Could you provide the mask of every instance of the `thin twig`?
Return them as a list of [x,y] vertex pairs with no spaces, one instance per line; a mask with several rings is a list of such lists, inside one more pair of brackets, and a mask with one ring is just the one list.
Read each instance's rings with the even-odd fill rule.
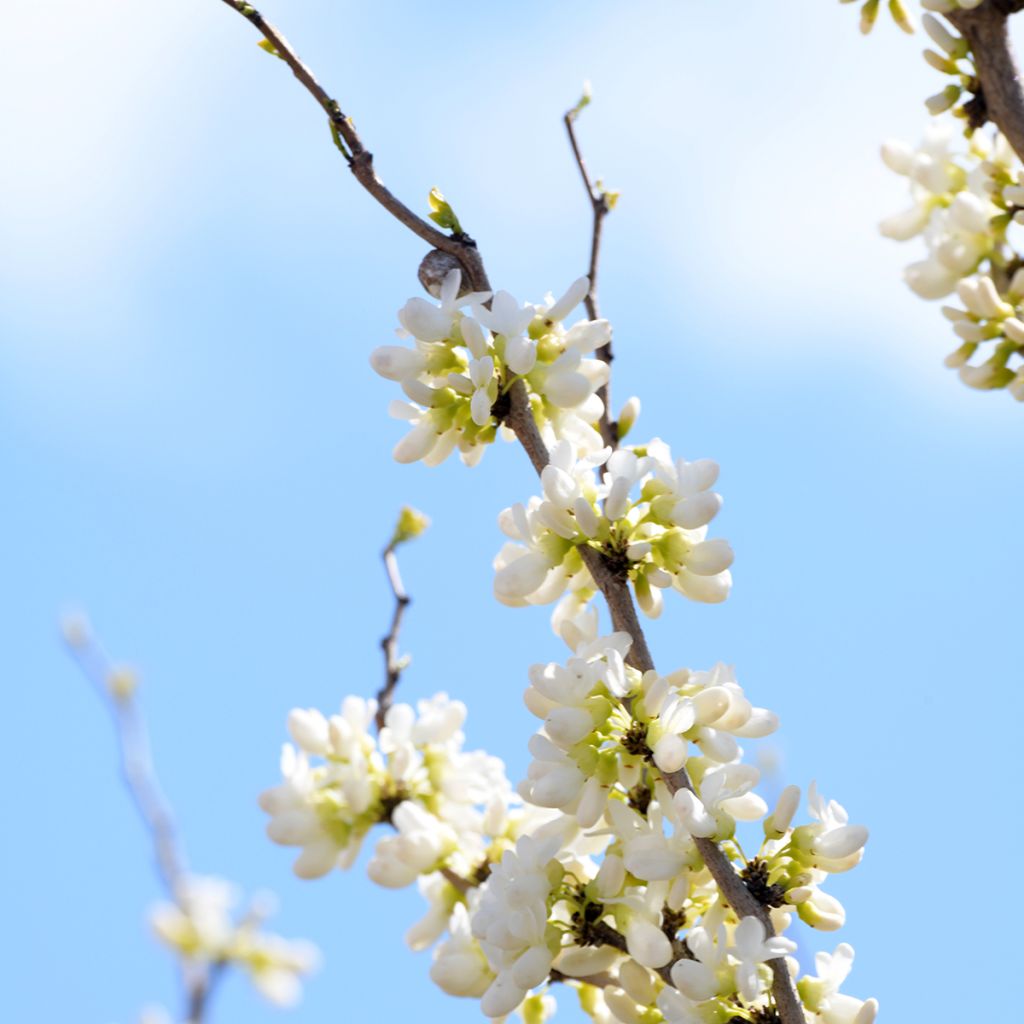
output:
[[[181,906],[182,884],[188,876],[187,859],[172,809],[163,791],[155,770],[146,722],[134,692],[134,681],[113,663],[84,623],[75,622],[65,632],[66,647],[111,714],[119,749],[122,780],[145,828],[151,836],[157,873],[170,899]],[[214,989],[227,967],[226,963],[218,961],[198,971],[184,983],[185,987],[186,1024],[203,1024]]]
[[1016,0],[987,0],[976,8],[950,11],[945,16],[968,41],[977,71],[986,112],[1007,139],[1019,158],[1024,160],[1024,90],[1009,38],[1008,16],[1024,8],[1024,4]]
[[387,714],[391,706],[395,689],[399,682],[405,664],[398,654],[398,639],[405,611],[412,599],[405,590],[400,574],[394,542],[384,549],[382,556],[388,581],[395,600],[395,606],[389,631],[380,641],[385,663],[385,681],[377,695],[377,707],[375,719],[378,731],[384,728]]
[[589,985],[602,988],[617,984],[617,980],[607,972],[601,972],[593,975],[577,976],[568,975],[556,969],[551,969],[548,981],[554,983],[576,983]]
[[170,805],[161,788],[154,768],[146,723],[136,700],[129,692],[119,697],[111,693],[111,682],[118,670],[107,657],[96,640],[90,636],[78,636],[75,641],[67,643],[68,650],[109,710],[113,719],[119,749],[122,780],[152,840],[155,860],[159,876],[169,896],[177,901],[180,883],[187,874],[186,859]]
[[[575,132],[575,121],[581,109],[579,105],[566,112],[563,118],[569,140],[593,213],[589,266],[589,290],[584,302],[589,318],[594,321],[600,318],[598,295],[598,276],[603,224],[605,218],[611,209],[607,194],[592,181]],[[610,403],[610,383],[604,383],[597,392],[604,405],[604,410],[599,426],[605,444],[615,448],[618,443],[617,423],[611,419]],[[608,342],[597,350],[596,355],[610,366],[613,358],[611,338]]]
[[489,291],[490,287],[475,242],[467,235],[448,235],[416,214],[388,190],[375,173],[372,153],[366,149],[350,117],[343,113],[338,102],[327,93],[280,32],[251,5],[240,0],[221,1],[251,22],[273,49],[274,53],[290,67],[296,77],[327,115],[333,137],[355,177],[367,192],[402,224],[433,247],[448,253],[457,258],[466,271],[466,277],[473,290]]
[[192,986],[187,996],[187,1015],[185,1024],[203,1024],[215,989],[226,971],[228,965],[226,961],[218,960],[211,964]]
[[[373,173],[371,159],[347,117],[319,85],[279,33],[249,5],[238,0],[222,0],[253,23],[328,114],[335,133],[350,149],[352,171],[363,186],[396,218],[425,240],[458,258],[466,268],[471,287],[481,290],[491,290],[481,256],[472,241],[445,236],[415,215],[386,190]],[[655,669],[626,581],[617,576],[597,550],[583,546],[580,553],[608,604],[616,628],[628,631],[633,639],[629,662],[643,671]],[[751,895],[726,855],[711,839],[697,839],[696,844],[724,897],[739,916],[757,916],[769,936],[775,934],[765,909]],[[510,410],[505,421],[518,437],[538,474],[550,459],[531,411],[523,382],[517,380],[509,390]],[[773,990],[783,1024],[804,1024],[804,1015],[784,959],[770,961],[774,976]],[[670,789],[693,788],[685,769],[665,777]],[[589,182],[584,165],[580,165],[585,184]]]
[[446,866],[439,869],[442,876],[457,890],[463,895],[467,893],[477,886],[477,883],[460,875],[449,867]]

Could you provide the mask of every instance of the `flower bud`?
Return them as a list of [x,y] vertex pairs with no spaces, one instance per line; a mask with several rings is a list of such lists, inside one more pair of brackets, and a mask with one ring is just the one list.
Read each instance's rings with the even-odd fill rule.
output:
[[643,1024],[643,1018],[638,1010],[636,1003],[620,988],[613,986],[606,986],[604,990],[604,997],[606,1005],[617,1020],[623,1024]]
[[654,981],[649,971],[633,960],[626,960],[620,967],[618,973],[619,984],[635,1002],[644,1006],[650,1005],[655,1001],[656,993]]
[[773,813],[765,821],[763,825],[765,836],[770,839],[778,839],[788,831],[800,802],[801,792],[799,786],[789,785],[784,789],[780,795]]
[[618,440],[622,441],[630,431],[639,415],[641,410],[641,404],[639,398],[632,396],[624,404],[619,414],[617,421]]
[[628,953],[642,965],[655,970],[668,964],[672,959],[673,952],[671,942],[660,928],[653,922],[638,914],[631,914],[625,928],[625,934]]
[[868,836],[868,829],[862,825],[845,825],[828,831],[816,838],[812,847],[814,854],[832,860],[842,860],[859,852],[867,842]]

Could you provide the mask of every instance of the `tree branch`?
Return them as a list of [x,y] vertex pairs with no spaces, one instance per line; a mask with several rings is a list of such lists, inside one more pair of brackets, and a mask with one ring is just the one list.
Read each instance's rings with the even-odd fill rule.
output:
[[[481,258],[473,242],[445,236],[406,208],[379,182],[372,170],[372,160],[347,117],[320,86],[277,31],[249,5],[238,0],[222,0],[253,23],[328,114],[334,135],[350,149],[350,164],[357,179],[397,219],[434,246],[457,257],[465,267],[473,289],[491,290]],[[614,574],[598,551],[584,546],[579,550],[608,604],[615,628],[627,630],[633,639],[629,662],[642,671],[655,669],[626,581]],[[697,839],[697,845],[711,873],[727,901],[739,916],[756,916],[764,924],[767,935],[774,934],[768,914],[752,896],[723,851],[712,841]],[[509,390],[510,410],[505,421],[520,440],[538,475],[550,458],[530,408],[528,396],[522,381],[516,381]],[[771,961],[776,1002],[784,1024],[804,1024],[804,1015],[784,959]],[[694,789],[685,769],[665,779],[673,792],[679,788]],[[578,166],[593,203],[593,191],[578,146],[574,145]],[[592,244],[592,266],[595,271],[598,251]],[[576,140],[569,124],[571,141]],[[596,230],[598,244],[601,234]]]
[[1009,15],[1022,9],[1023,4],[1009,0],[989,0],[974,9],[960,9],[949,12],[945,16],[969,42],[988,116],[997,126],[1020,158],[1024,161],[1024,90],[1009,38],[1008,25]]
[[[605,599],[610,612],[614,629],[627,632],[633,639],[627,661],[641,672],[656,670],[627,582],[610,569],[604,558],[596,549],[581,544],[578,551]],[[767,912],[749,891],[727,856],[712,839],[695,838],[695,843],[724,898],[740,917],[754,916],[761,921],[768,936],[774,935],[774,930]],[[525,389],[519,384],[511,390],[512,409],[506,420],[527,452],[538,474],[548,462],[548,454],[529,407]],[[784,1024],[803,1024],[803,1012],[784,958],[769,961],[773,972],[773,991]],[[663,775],[672,794],[683,788],[696,791],[684,767],[677,772]]]
[[388,190],[375,173],[372,153],[366,149],[350,117],[343,113],[338,102],[327,93],[280,32],[251,5],[240,0],[221,0],[228,6],[247,19],[263,36],[276,56],[286,63],[299,81],[327,115],[333,137],[358,182],[397,220],[430,245],[454,256],[465,269],[465,277],[473,290],[490,291],[490,285],[475,242],[467,235],[449,236],[416,214]]
[[[600,318],[597,286],[602,234],[604,220],[611,209],[607,194],[592,182],[575,131],[575,121],[583,106],[582,102],[566,112],[563,119],[572,151],[591,205],[593,215],[588,276],[590,284],[588,293],[584,300],[589,319],[596,320]],[[610,384],[606,383],[599,388],[597,393],[604,404],[604,412],[598,425],[605,444],[615,448],[618,443],[617,423],[611,420],[610,401]],[[613,358],[611,338],[607,343],[597,350],[596,355],[610,366]]]
[[596,974],[584,976],[576,976],[568,975],[556,969],[552,969],[548,979],[550,983],[570,983],[574,982],[602,988],[612,985],[616,985],[617,981],[607,972],[601,972]]
[[122,780],[152,840],[155,860],[159,876],[170,897],[176,901],[178,886],[187,873],[186,860],[170,805],[160,787],[153,763],[146,724],[132,691],[134,684],[127,670],[117,668],[106,655],[101,646],[82,623],[76,622],[73,628],[65,627],[65,646],[111,713],[119,749]]
[[[146,722],[135,695],[136,680],[129,670],[116,666],[107,656],[85,622],[75,619],[64,624],[65,646],[112,715],[119,751],[122,780],[145,828],[150,834],[158,875],[170,899],[181,906],[181,884],[188,876],[187,861],[172,809],[160,785],[153,761]],[[216,962],[185,983],[186,1024],[203,1024],[213,990],[228,966],[223,962]]]
[[382,556],[388,581],[395,600],[395,606],[389,631],[380,641],[384,656],[385,666],[385,681],[377,696],[377,709],[375,719],[378,731],[384,728],[387,713],[391,706],[394,692],[398,684],[405,665],[398,654],[398,639],[405,611],[411,600],[404,587],[399,570],[394,540],[383,551]]

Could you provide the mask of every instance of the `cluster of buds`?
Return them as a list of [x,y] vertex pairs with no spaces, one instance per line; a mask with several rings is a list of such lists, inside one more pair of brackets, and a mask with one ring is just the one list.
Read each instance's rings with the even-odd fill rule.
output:
[[646,445],[578,457],[570,440],[557,443],[541,476],[543,495],[505,510],[498,521],[509,540],[495,559],[495,594],[505,605],[547,604],[566,594],[593,594],[596,588],[579,550],[584,546],[597,550],[617,574],[630,581],[641,609],[656,618],[663,608],[662,589],[673,588],[696,602],[716,603],[725,599],[731,587],[732,550],[725,540],[707,538],[707,526],[721,508],[721,497],[711,489],[718,477],[718,465],[710,460],[673,459],[668,445],[657,438]]
[[[981,276],[960,282],[957,293],[965,308],[943,306],[943,314],[952,321],[955,332],[964,343],[946,358],[946,366],[958,369],[961,380],[970,387],[983,390],[1006,387],[1017,400],[1024,400],[1024,367],[1021,362],[1024,351],[1024,269],[1018,269],[1002,295],[990,276]],[[983,345],[986,357],[982,362],[971,364],[971,360]],[[1008,365],[1013,359],[1015,367]]]
[[150,919],[155,934],[180,957],[186,977],[195,972],[208,970],[211,965],[232,965],[243,970],[263,996],[277,1005],[292,1006],[301,996],[301,979],[319,966],[320,956],[316,947],[306,940],[289,940],[262,930],[262,923],[271,911],[271,899],[266,896],[255,897],[245,914],[235,915],[238,897],[234,886],[220,879],[201,876],[187,876],[178,883],[174,902],[161,903],[152,909]]
[[317,878],[337,867],[347,869],[356,860],[365,836],[380,822],[393,823],[398,835],[382,838],[367,868],[372,879],[385,887],[402,887],[452,861],[456,868],[473,868],[484,854],[485,837],[500,835],[505,828],[511,790],[500,761],[481,752],[462,751],[465,705],[440,694],[413,707],[401,703],[389,708],[379,738],[369,732],[377,711],[376,702],[349,696],[344,702],[341,713],[328,718],[315,709],[294,709],[287,721],[294,745],[286,744],[281,761],[283,782],[260,795],[260,804],[271,817],[267,827],[268,836],[278,844],[303,847],[293,869],[300,878]]
[[[1008,389],[1013,397],[1024,401],[1024,322],[1018,314],[1024,280],[1019,271],[1024,261],[1016,249],[1009,228],[1024,221],[1024,169],[1004,136],[1000,132],[981,133],[987,114],[968,41],[952,30],[952,25],[926,13],[922,23],[935,48],[923,51],[926,62],[954,80],[926,102],[932,116],[952,114],[952,118],[931,124],[919,149],[894,140],[883,145],[882,158],[890,169],[909,180],[913,206],[882,221],[880,231],[899,242],[922,236],[928,248],[927,258],[910,263],[904,272],[908,285],[924,299],[940,299],[956,291],[966,308],[943,307],[962,343],[946,360],[946,366],[957,369],[962,382],[978,390]],[[978,7],[982,0],[925,0],[922,6],[941,14]],[[954,117],[965,123],[963,147],[955,146]]]
[[462,274],[456,269],[449,271],[441,284],[439,306],[421,297],[412,297],[398,313],[403,335],[413,338],[414,348],[391,344],[374,350],[370,364],[379,375],[399,383],[409,401],[392,401],[391,415],[411,422],[412,428],[396,445],[393,456],[400,462],[424,461],[428,465],[440,465],[456,448],[467,465],[478,463],[486,446],[496,438],[508,409],[507,390],[518,379],[527,386],[531,409],[545,440],[571,436],[580,449],[599,449],[602,440],[595,426],[605,411],[597,390],[608,380],[608,364],[592,354],[611,340],[607,320],[581,321],[566,329],[563,322],[589,291],[589,279],[580,277],[558,301],[521,305],[508,292],[459,294]]

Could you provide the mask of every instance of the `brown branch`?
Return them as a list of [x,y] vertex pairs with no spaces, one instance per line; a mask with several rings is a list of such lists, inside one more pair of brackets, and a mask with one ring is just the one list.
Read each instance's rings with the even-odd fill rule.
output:
[[[358,181],[397,219],[424,240],[461,260],[474,289],[491,290],[481,258],[472,240],[446,236],[410,211],[385,188],[373,172],[371,155],[365,149],[350,120],[322,88],[280,34],[262,18],[254,8],[240,0],[222,0],[251,21],[327,113],[339,148],[345,154]],[[655,669],[626,581],[614,573],[596,550],[581,546],[581,555],[607,602],[615,627],[629,632],[633,640],[629,661],[641,671]],[[751,895],[723,851],[712,840],[695,840],[710,872],[727,900],[739,916],[755,916],[765,924],[766,934],[774,934],[767,913]],[[522,381],[516,381],[509,390],[510,409],[505,421],[518,437],[538,474],[550,459],[530,408],[528,395]],[[771,961],[776,1001],[784,1024],[804,1024],[804,1015],[784,960]],[[597,311],[595,282],[601,230],[596,226],[592,246],[592,296],[588,296],[588,313]],[[570,140],[593,205],[595,193],[572,130],[571,119],[567,119]],[[666,779],[670,787],[694,789],[684,768]]]
[[224,975],[228,966],[227,962],[223,960],[216,960],[189,990],[187,1001],[187,1015],[185,1024],[203,1024],[208,1010],[213,993],[221,979]]
[[377,696],[377,709],[375,719],[378,731],[384,728],[387,713],[391,706],[394,693],[405,665],[398,654],[398,639],[405,611],[412,600],[404,589],[395,552],[395,543],[393,542],[384,549],[382,556],[388,581],[395,600],[395,606],[389,631],[381,640],[380,644],[384,655],[385,667],[385,681]]
[[477,883],[460,875],[451,868],[445,866],[439,869],[442,876],[459,892],[464,895],[476,887]]
[[1024,90],[1009,38],[1008,23],[1009,15],[1024,8],[1024,4],[1011,0],[988,0],[974,9],[960,9],[949,12],[945,16],[967,40],[973,57],[987,114],[1007,139],[1019,158],[1024,159]]
[[276,55],[287,64],[298,80],[326,113],[337,146],[345,158],[354,176],[367,192],[402,224],[433,247],[455,256],[464,268],[467,282],[473,290],[490,291],[488,279],[475,242],[467,235],[448,235],[416,214],[388,190],[375,173],[372,153],[366,149],[350,117],[343,113],[338,102],[330,96],[276,28],[264,19],[253,6],[240,0],[221,0],[246,19],[261,33]]
[[[565,113],[563,118],[572,151],[591,205],[593,215],[588,276],[589,280],[589,291],[584,301],[588,316],[592,321],[600,318],[597,286],[602,234],[604,220],[611,209],[606,192],[592,183],[575,131],[575,121],[582,107],[578,105]],[[599,423],[599,428],[605,444],[615,448],[618,443],[617,423],[611,420],[610,403],[610,383],[606,383],[596,391],[604,404],[604,412]],[[611,338],[607,343],[597,350],[596,355],[610,366],[613,358]]]
[[556,969],[552,969],[548,979],[550,983],[569,983],[574,982],[603,988],[612,985],[617,985],[617,981],[607,972],[601,972],[593,975],[577,976],[568,975]]
[[[579,551],[594,581],[604,596],[611,615],[614,629],[627,632],[633,639],[627,661],[641,672],[654,670],[655,666],[626,580],[614,572],[596,549],[581,544]],[[775,934],[768,914],[749,891],[727,856],[713,840],[696,838],[695,843],[723,896],[739,916],[755,916],[763,923],[767,935]],[[511,411],[506,421],[526,450],[538,474],[548,462],[548,455],[529,407],[525,388],[511,390]],[[803,1024],[803,1013],[784,959],[770,961],[773,972],[775,996],[784,1024]],[[694,791],[693,785],[685,769],[663,776],[672,793],[684,788]]]

